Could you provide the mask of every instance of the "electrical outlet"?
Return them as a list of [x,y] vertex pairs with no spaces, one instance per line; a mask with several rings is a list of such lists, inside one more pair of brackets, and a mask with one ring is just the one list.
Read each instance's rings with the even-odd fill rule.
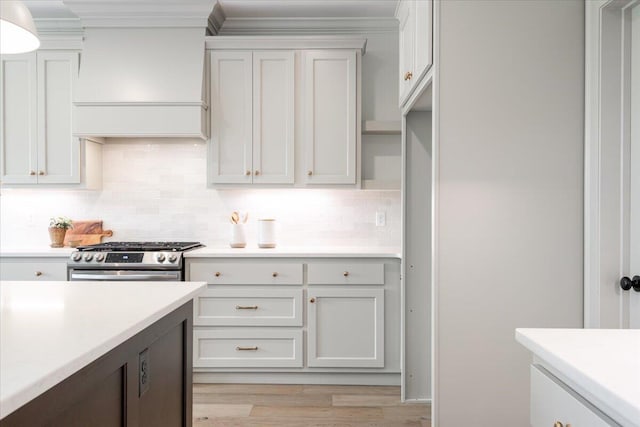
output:
[[376,226],[383,227],[381,226],[386,226],[386,212],[382,211],[377,211],[376,214]]

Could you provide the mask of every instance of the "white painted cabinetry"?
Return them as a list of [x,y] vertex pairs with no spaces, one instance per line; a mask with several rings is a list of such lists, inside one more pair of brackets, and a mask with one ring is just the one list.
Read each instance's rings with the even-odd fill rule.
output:
[[4,257],[0,259],[0,280],[4,280],[31,281],[35,280],[52,281],[67,281],[67,258],[31,257]]
[[430,67],[433,61],[433,0],[400,0],[396,12],[396,17],[399,22],[399,105],[402,107]]
[[[295,381],[352,381],[350,376],[337,380],[332,374],[372,375],[366,383],[398,383],[399,376],[400,292],[398,260],[367,259],[227,258],[187,258],[187,279],[208,281],[208,289],[194,300],[194,367],[198,374],[215,374],[215,377],[198,377],[199,381],[225,381],[223,374],[251,372],[250,382],[280,382],[285,377],[269,376],[269,372],[303,375]],[[241,377],[231,376],[230,381]]]
[[294,51],[211,51],[211,132],[209,170],[209,179],[211,184],[294,184]]
[[618,424],[546,370],[538,365],[531,365],[531,404],[530,421],[532,427],[567,426],[576,426],[603,427],[620,426]]
[[6,184],[80,184],[80,140],[72,136],[72,96],[78,73],[78,52],[41,50],[35,53],[16,55],[6,55],[1,58],[0,77],[0,134],[2,182]]
[[351,50],[304,51],[304,121],[305,171],[307,184],[356,184],[358,124],[357,103],[357,59],[356,52]]

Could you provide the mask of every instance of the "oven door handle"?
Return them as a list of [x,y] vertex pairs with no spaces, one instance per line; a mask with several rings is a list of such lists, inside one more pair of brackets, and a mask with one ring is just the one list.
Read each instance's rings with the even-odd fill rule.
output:
[[159,272],[147,273],[124,271],[105,272],[93,273],[72,271],[70,274],[70,280],[83,280],[106,281],[180,281],[180,272]]

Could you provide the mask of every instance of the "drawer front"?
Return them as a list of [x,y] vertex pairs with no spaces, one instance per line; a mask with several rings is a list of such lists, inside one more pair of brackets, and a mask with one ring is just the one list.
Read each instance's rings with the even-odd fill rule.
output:
[[346,285],[384,285],[384,263],[309,263],[307,273],[308,285],[329,285],[333,284]]
[[26,262],[2,261],[0,264],[0,280],[13,280],[24,281],[29,280],[58,281],[67,281],[67,267],[66,262],[46,262],[42,261]]
[[302,289],[248,289],[244,288],[236,289],[218,289],[214,287],[210,287],[196,298],[194,305],[194,325],[226,326],[302,326]]
[[597,427],[618,426],[616,423],[557,379],[551,376],[536,365],[531,365],[531,410],[530,419],[532,427],[545,427],[554,426],[556,422],[560,422],[564,425]]
[[194,330],[194,367],[302,367],[302,331],[267,330],[263,328],[220,330],[213,331],[201,330]]
[[190,280],[197,281],[205,281],[210,284],[249,285],[302,285],[302,273],[303,269],[302,264],[290,263],[232,263],[216,262],[214,263],[190,263]]

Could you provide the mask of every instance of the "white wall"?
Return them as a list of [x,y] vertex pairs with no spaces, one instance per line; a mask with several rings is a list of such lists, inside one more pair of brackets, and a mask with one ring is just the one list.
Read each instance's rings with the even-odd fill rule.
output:
[[484,1],[438,1],[435,17],[438,21],[435,119],[437,176],[439,193],[436,203],[437,224],[435,381],[436,425],[440,427],[475,426],[529,426],[529,353],[514,341],[515,327],[581,327],[583,307],[583,160],[584,96],[584,2],[580,0],[552,1]]
[[[88,191],[44,189],[2,189],[0,197],[0,247],[49,245],[47,229],[49,217],[63,215],[76,219],[104,219],[104,228],[113,229],[115,235],[109,240],[199,240],[211,245],[227,245],[229,237],[229,215],[234,209],[250,212],[248,244],[256,246],[255,220],[260,217],[275,217],[279,223],[278,243],[282,246],[339,245],[400,246],[400,196],[398,191],[328,190],[316,189],[260,189],[216,190],[206,188],[206,144],[200,141],[155,141],[121,140],[103,145],[104,186],[102,191]],[[375,227],[375,213],[378,209],[387,212],[387,227]]]

